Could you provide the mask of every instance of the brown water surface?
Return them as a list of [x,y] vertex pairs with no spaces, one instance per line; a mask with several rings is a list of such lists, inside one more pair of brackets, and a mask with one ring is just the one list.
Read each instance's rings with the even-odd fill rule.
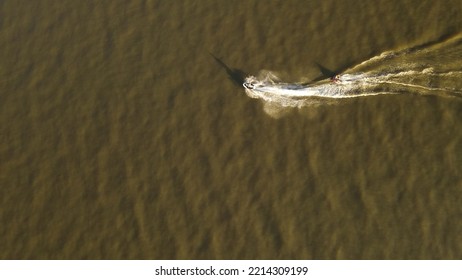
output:
[[3,0],[0,4],[0,225],[0,259],[356,259],[462,259],[462,102],[438,97],[400,95],[358,99],[341,104],[315,107],[274,120],[265,113],[259,102],[246,96],[243,89],[234,87],[222,70],[209,55],[210,51],[231,65],[252,73],[265,69],[278,71],[287,78],[314,77],[319,73],[315,61],[331,69],[340,69],[353,65],[384,51],[405,48],[460,33],[462,25],[462,1],[345,0],[303,1],[109,1],[39,0],[35,1]]

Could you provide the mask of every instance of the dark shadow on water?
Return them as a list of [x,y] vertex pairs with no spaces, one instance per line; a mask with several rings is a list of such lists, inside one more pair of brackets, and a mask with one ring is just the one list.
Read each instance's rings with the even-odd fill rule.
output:
[[421,44],[410,48],[405,51],[410,52],[426,49],[424,48],[427,48],[448,41],[458,36],[460,36],[460,32],[451,29],[447,32],[443,34],[435,39]]
[[341,72],[340,70],[336,71],[331,70],[325,67],[319,63],[317,62],[315,62],[316,66],[317,66],[321,73],[321,75],[314,79],[306,83],[303,83],[303,85],[305,85],[315,82],[327,79],[332,79]]
[[313,79],[308,82],[303,83],[300,85],[306,85],[323,80],[330,79],[330,80],[334,80],[336,76],[343,72],[344,71],[350,67],[348,66],[346,66],[333,70],[330,69],[317,62],[314,62],[317,67],[321,73],[321,75]]
[[248,74],[239,69],[233,68],[228,67],[224,62],[211,53],[209,51],[209,53],[220,66],[225,69],[225,70],[228,75],[228,76],[234,84],[240,87],[242,87],[243,84],[247,75]]

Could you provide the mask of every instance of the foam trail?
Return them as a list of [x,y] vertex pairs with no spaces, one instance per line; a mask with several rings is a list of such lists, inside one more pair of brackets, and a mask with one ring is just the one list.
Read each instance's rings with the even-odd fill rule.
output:
[[448,97],[457,97],[462,99],[462,65],[461,61],[462,53],[462,37],[460,36],[445,41],[422,47],[416,47],[394,52],[386,52],[360,63],[334,78],[308,84],[280,82],[276,74],[266,71],[261,73],[260,77],[248,76],[243,83],[246,92],[249,97],[261,99],[266,103],[283,107],[304,107],[316,103],[328,102],[332,100],[338,100],[370,96],[411,93],[418,95],[434,95]]

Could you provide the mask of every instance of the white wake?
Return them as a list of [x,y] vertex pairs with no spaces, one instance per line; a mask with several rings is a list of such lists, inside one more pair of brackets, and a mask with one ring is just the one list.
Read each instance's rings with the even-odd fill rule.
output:
[[243,85],[248,96],[252,98],[257,98],[272,106],[301,108],[312,104],[359,97],[396,94],[435,95],[440,96],[462,98],[462,46],[462,37],[458,36],[444,41],[421,47],[415,47],[393,52],[386,52],[365,61],[345,71],[334,78],[308,84],[296,83],[283,83],[274,73],[267,71],[262,71],[258,77],[252,76],[247,77]]

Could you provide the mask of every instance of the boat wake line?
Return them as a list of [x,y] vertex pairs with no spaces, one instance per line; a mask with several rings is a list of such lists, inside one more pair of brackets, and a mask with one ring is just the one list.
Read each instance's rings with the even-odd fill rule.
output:
[[273,73],[269,71],[261,71],[258,76],[247,76],[243,82],[246,94],[250,97],[259,99],[274,106],[299,108],[330,101],[380,95],[403,94],[409,93],[417,95],[432,95],[462,99],[462,36],[457,36],[443,41],[397,51],[386,52],[371,58],[335,76],[313,83],[284,83]]

